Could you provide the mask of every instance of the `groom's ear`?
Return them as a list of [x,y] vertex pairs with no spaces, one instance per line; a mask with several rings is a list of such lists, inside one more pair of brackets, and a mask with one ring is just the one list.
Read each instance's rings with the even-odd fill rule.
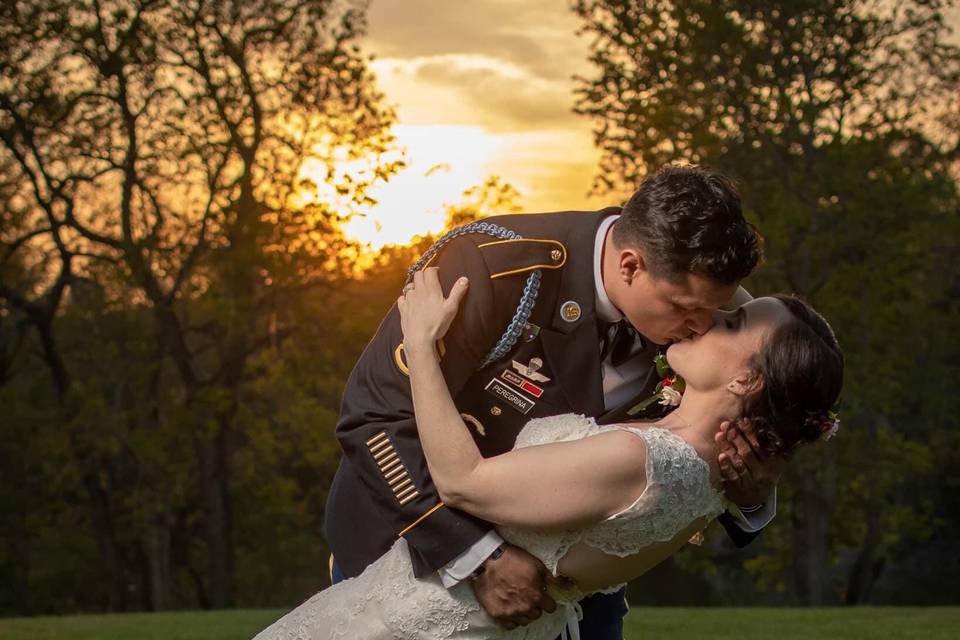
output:
[[629,284],[638,276],[647,271],[647,267],[645,259],[642,253],[635,249],[625,248],[620,250],[619,263],[621,277],[622,277],[625,283]]
[[736,395],[742,398],[752,395],[759,392],[763,389],[764,385],[763,377],[755,373],[748,371],[744,371],[729,381],[727,385],[727,390]]

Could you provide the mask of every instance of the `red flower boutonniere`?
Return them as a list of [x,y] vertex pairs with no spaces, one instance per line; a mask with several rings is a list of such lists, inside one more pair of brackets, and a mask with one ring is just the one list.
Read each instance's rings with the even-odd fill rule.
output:
[[662,379],[657,385],[653,394],[635,405],[628,410],[628,415],[633,416],[641,412],[656,402],[664,406],[674,407],[679,405],[685,388],[685,382],[682,377],[672,371],[663,353],[658,353],[654,360],[657,373]]

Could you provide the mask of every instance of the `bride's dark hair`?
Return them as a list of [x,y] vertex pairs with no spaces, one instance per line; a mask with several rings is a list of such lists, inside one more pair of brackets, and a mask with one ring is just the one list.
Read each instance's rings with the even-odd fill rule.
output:
[[801,444],[816,441],[834,425],[830,412],[841,392],[844,362],[844,357],[833,331],[824,318],[805,302],[795,296],[779,294],[773,296],[787,307],[793,319],[774,330],[751,360],[752,367],[763,382],[761,390],[749,396],[745,402],[743,414],[750,419],[761,446],[768,454],[783,456],[790,454]]

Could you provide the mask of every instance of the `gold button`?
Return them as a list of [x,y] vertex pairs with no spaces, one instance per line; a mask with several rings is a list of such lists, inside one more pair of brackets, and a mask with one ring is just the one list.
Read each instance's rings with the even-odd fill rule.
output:
[[562,257],[562,252],[558,249],[553,249],[550,254],[552,259],[555,261],[559,261]]
[[496,416],[497,416],[501,415],[502,411],[500,407],[496,406],[492,406],[490,410],[491,415]]

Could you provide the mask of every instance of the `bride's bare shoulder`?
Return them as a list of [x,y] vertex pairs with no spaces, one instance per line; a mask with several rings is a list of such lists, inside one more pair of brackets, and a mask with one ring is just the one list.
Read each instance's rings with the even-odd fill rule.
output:
[[616,428],[603,431],[586,439],[602,449],[594,459],[608,467],[607,471],[622,478],[624,482],[644,481],[645,477],[645,465],[647,453],[647,446],[645,440],[629,430]]

